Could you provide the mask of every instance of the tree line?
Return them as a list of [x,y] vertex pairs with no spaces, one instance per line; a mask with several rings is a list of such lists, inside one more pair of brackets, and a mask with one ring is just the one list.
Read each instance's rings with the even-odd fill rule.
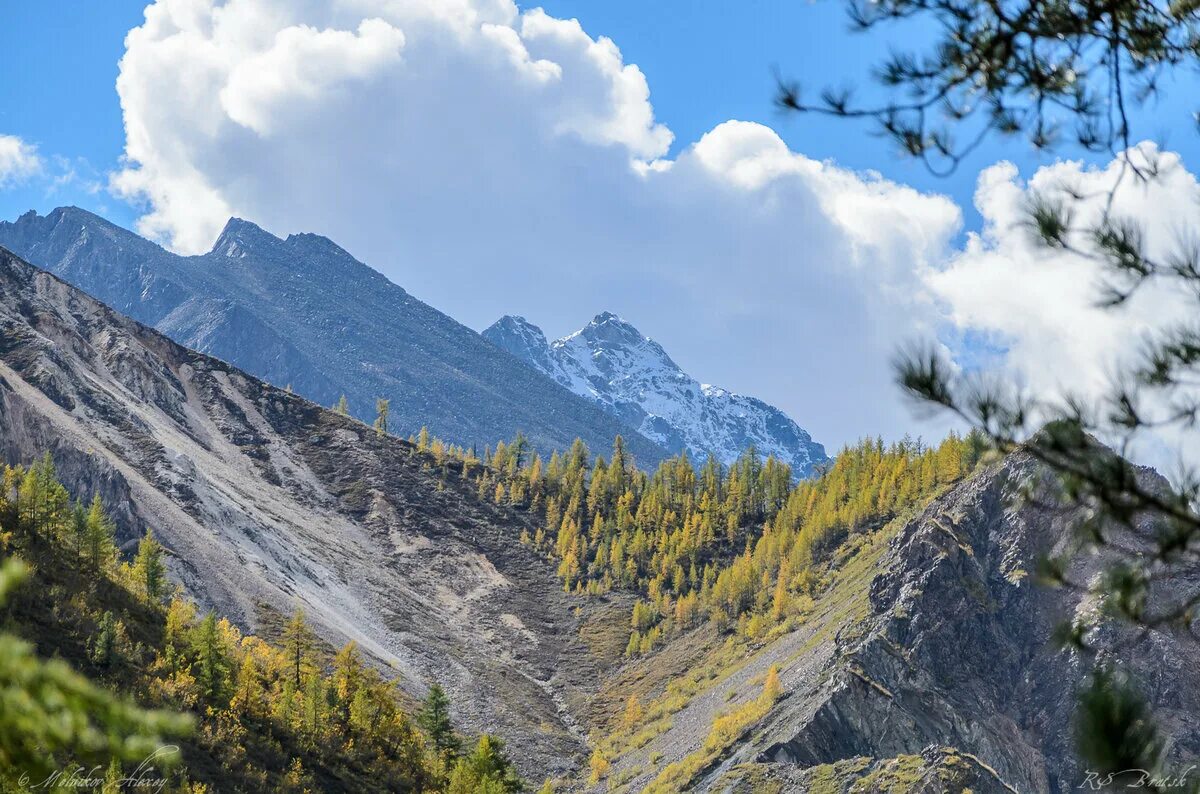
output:
[[581,440],[546,459],[532,450],[522,433],[481,453],[444,443],[423,430],[409,440],[440,463],[452,457],[462,463],[462,476],[474,481],[479,498],[534,511],[541,518],[535,534],[524,533],[520,540],[553,560],[566,592],[597,595],[615,588],[633,589],[642,596],[632,609],[628,656],[645,654],[668,637],[710,620],[721,631],[733,629],[753,639],[807,608],[819,584],[818,569],[852,532],[879,525],[928,499],[975,468],[986,446],[978,435],[951,434],[935,447],[908,438],[892,444],[869,438],[841,451],[815,478],[796,481],[789,466],[770,455],[763,459],[752,446],[729,467],[709,456],[698,469],[685,452],[662,462],[652,473],[639,470],[619,435],[608,458],[592,454]]

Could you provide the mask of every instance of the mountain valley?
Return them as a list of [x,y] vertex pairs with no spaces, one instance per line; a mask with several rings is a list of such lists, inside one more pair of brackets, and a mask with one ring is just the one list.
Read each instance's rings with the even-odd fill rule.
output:
[[[569,452],[545,462],[500,446],[487,461],[448,453],[439,442],[412,445],[178,344],[7,252],[0,251],[0,449],[10,462],[30,462],[49,450],[59,476],[76,499],[98,492],[111,509],[125,550],[150,526],[169,550],[168,570],[189,596],[247,631],[261,630],[300,605],[319,636],[336,646],[350,639],[412,698],[422,698],[434,682],[446,687],[460,731],[503,736],[521,773],[535,786],[550,777],[560,790],[657,791],[894,791],[1057,792],[1076,788],[1084,772],[1072,751],[1072,697],[1084,674],[1076,657],[1050,642],[1058,622],[1089,606],[1081,594],[1043,589],[1032,578],[1040,557],[1070,540],[1071,513],[1019,504],[1018,497],[1046,477],[1027,454],[974,459],[965,440],[941,448],[847,449],[819,479],[794,484],[789,471],[746,462],[719,474],[673,459],[649,474],[636,473],[617,449],[605,464],[581,459],[576,470],[592,476],[562,494],[564,521],[549,519],[550,497],[535,490],[561,473]],[[1137,648],[1133,666],[1172,730],[1172,758],[1183,761],[1200,751],[1200,660],[1194,647],[1157,633]],[[855,501],[851,468],[867,471],[874,496],[862,513],[843,513],[797,554],[810,518],[796,533],[783,523],[792,502]],[[741,487],[754,503],[742,519],[704,527],[708,488],[734,499]],[[663,515],[689,512],[696,525],[661,527],[653,539],[635,525],[661,495]],[[672,618],[696,593],[712,602],[710,617]],[[597,505],[594,526],[571,526],[572,503]],[[692,555],[692,572],[657,569],[666,554]],[[1085,580],[1097,572],[1098,559],[1082,558],[1078,575]],[[783,561],[804,558],[808,567],[772,574]],[[642,560],[627,580],[614,559]],[[744,596],[725,593],[744,570]],[[794,536],[792,552],[772,546]],[[645,508],[628,511],[634,491]]]

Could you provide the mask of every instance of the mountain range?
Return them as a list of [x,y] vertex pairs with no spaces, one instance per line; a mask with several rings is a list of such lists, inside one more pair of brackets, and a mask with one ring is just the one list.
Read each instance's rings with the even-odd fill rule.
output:
[[[843,535],[812,581],[802,614],[744,645],[709,621],[633,658],[623,653],[636,594],[620,587],[591,595],[566,593],[552,562],[528,538],[542,532],[538,514],[472,483],[458,460],[446,460],[178,343],[0,249],[0,455],[25,463],[49,449],[60,477],[74,495],[102,494],[127,543],[152,526],[170,552],[170,572],[190,596],[251,631],[300,604],[322,638],[336,644],[351,639],[414,696],[438,680],[450,691],[456,723],[465,731],[491,731],[505,738],[527,780],[558,776],[564,791],[600,790],[585,778],[599,738],[625,719],[637,731],[602,768],[608,791],[802,791],[1057,792],[1077,789],[1086,772],[1072,750],[1074,693],[1086,674],[1077,657],[1050,641],[1061,621],[1091,607],[1086,592],[1037,588],[1030,575],[1041,558],[1072,543],[1073,511],[1042,501],[1018,501],[1048,477],[1035,460],[1021,451],[987,462],[928,501]],[[1128,662],[1173,738],[1169,758],[1184,761],[1200,752],[1200,659],[1194,646],[1166,632],[1129,643]],[[1069,578],[1089,582],[1103,563],[1094,556],[1074,558]],[[632,692],[645,698],[646,713],[630,718]],[[762,694],[774,675],[779,691],[769,700]]]
[[371,422],[378,398],[390,399],[390,427],[406,436],[426,425],[432,434],[464,446],[492,444],[523,431],[536,449],[566,449],[577,436],[595,450],[607,449],[617,434],[625,436],[627,447],[643,464],[654,465],[666,451],[608,413],[482,339],[479,334],[420,301],[324,237],[304,233],[281,239],[245,220],[231,219],[207,255],[182,257],[84,210],[67,206],[42,216],[30,211],[14,222],[0,222],[0,245],[55,274],[121,312],[160,331],[185,346],[221,358],[258,377],[328,406],[346,394],[351,414]]
[[711,454],[724,464],[731,464],[751,446],[762,456],[770,455],[790,465],[798,476],[807,476],[828,459],[824,448],[782,411],[762,401],[699,382],[683,371],[658,343],[640,333],[633,325],[606,311],[578,331],[549,343],[541,329],[519,316],[505,316],[482,332],[485,338],[534,367],[574,393],[591,400],[673,454],[684,452],[701,462]]

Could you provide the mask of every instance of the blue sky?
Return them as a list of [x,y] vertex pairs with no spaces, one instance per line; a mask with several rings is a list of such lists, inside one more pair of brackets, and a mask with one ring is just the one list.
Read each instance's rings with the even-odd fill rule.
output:
[[[85,0],[63,0],[52,3],[9,2],[4,9],[5,24],[0,27],[0,51],[5,52],[5,78],[0,84],[0,134],[16,135],[37,146],[43,155],[69,158],[83,177],[100,180],[115,167],[125,145],[121,111],[115,86],[125,33],[141,21],[145,3],[115,0],[98,3]],[[129,206],[106,195],[90,195],[82,185],[68,185],[47,196],[46,186],[38,183],[23,190],[0,191],[0,218],[9,219],[27,209],[45,210],[72,203],[98,210],[118,223],[131,224],[137,213]]]
[[[731,118],[758,121],[774,128],[794,149],[816,159],[831,159],[852,169],[871,169],[922,190],[949,194],[965,211],[968,229],[979,223],[971,202],[978,171],[1000,159],[1013,160],[1025,174],[1054,157],[1032,151],[1023,141],[988,141],[950,177],[935,177],[920,164],[896,155],[891,143],[873,136],[865,123],[781,113],[772,106],[774,68],[810,87],[854,85],[870,96],[870,66],[887,47],[916,34],[911,27],[864,35],[850,32],[841,2],[666,0],[650,3],[627,0],[552,0],[538,4],[557,17],[578,18],[589,33],[613,38],[627,62],[636,63],[647,76],[657,117],[675,132],[672,156],[721,122]],[[9,219],[30,207],[43,211],[69,202],[88,207],[123,225],[133,225],[138,209],[105,193],[91,193],[84,181],[101,182],[117,165],[125,144],[120,105],[114,86],[126,32],[143,21],[143,0],[59,0],[53,3],[8,3],[0,36],[9,78],[0,83],[0,134],[17,135],[38,146],[42,155],[68,158],[82,182],[51,188],[39,183],[22,190],[0,191],[0,218]],[[1165,98],[1139,115],[1148,137],[1163,138],[1190,162],[1200,159],[1196,136],[1185,133],[1193,109],[1188,103],[1200,84],[1191,77],[1180,84],[1166,84]],[[1058,154],[1075,157],[1081,154],[1068,149]]]
[[[935,177],[861,123],[776,111],[774,69],[812,89],[853,84],[871,97],[870,68],[892,43],[921,38],[911,26],[864,35],[849,32],[843,2],[552,0],[518,17],[482,0],[307,2],[240,0],[235,4],[190,2],[187,13],[165,22],[166,0],[126,50],[126,33],[143,22],[143,3],[126,0],[8,3],[0,33],[6,79],[0,83],[0,136],[16,136],[38,148],[45,174],[0,188],[0,220],[74,203],[187,251],[206,251],[229,215],[238,214],[276,233],[323,233],[418,297],[478,330],[505,314],[522,314],[557,338],[604,310],[616,312],[655,339],[695,378],[778,404],[831,448],[865,434],[897,438],[916,426],[890,379],[896,345],[937,334],[967,366],[1014,365],[1049,389],[1060,372],[1102,371],[1101,357],[1143,325],[1093,323],[1085,278],[1066,281],[1034,251],[1013,233],[1024,180],[1076,151],[1036,154],[1021,139],[986,142],[948,178]],[[1166,88],[1165,100],[1136,114],[1139,137],[1163,138],[1193,169],[1200,155],[1191,114],[1200,86],[1194,75]],[[1194,214],[1194,180],[1185,171],[1158,199],[1128,205],[1147,219]],[[129,161],[116,78],[124,54],[127,112],[144,134]],[[972,201],[982,173],[991,235],[971,248],[963,231],[981,230],[984,218]],[[488,19],[461,27],[440,12],[450,3],[474,3]],[[658,157],[671,161],[669,168],[642,172],[637,165]],[[1066,173],[1104,187],[1104,175]],[[621,55],[605,50],[598,37],[612,38]],[[214,24],[237,11],[236,24]],[[108,191],[114,177],[124,198]]]

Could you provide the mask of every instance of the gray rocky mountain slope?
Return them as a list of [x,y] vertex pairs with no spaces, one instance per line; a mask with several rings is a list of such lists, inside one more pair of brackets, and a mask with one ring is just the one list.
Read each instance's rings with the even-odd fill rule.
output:
[[518,764],[533,779],[574,768],[585,751],[581,732],[571,715],[597,676],[589,651],[578,641],[576,601],[564,594],[551,566],[516,542],[528,519],[476,498],[472,485],[453,472],[442,481],[428,458],[408,444],[258,380],[218,360],[189,350],[0,249],[0,454],[8,461],[30,462],[43,450],[51,450],[62,479],[76,496],[99,492],[115,512],[125,544],[151,526],[169,549],[171,574],[196,598],[251,630],[265,617],[301,607],[322,636],[337,644],[353,639],[417,696],[435,679],[450,691],[456,717],[467,731],[495,731],[521,750]]
[[663,450],[617,419],[480,338],[478,334],[422,302],[324,237],[305,233],[280,239],[251,223],[233,218],[208,254],[184,258],[78,208],[59,208],[42,217],[31,211],[12,223],[0,222],[0,245],[186,346],[213,355],[271,383],[292,386],[296,392],[327,406],[346,393],[353,415],[371,421],[377,396],[391,399],[391,427],[406,436],[426,424],[435,435],[461,444],[493,444],[522,430],[539,450],[566,449],[577,436],[594,449],[609,449],[616,434],[624,434],[629,450],[646,464],[662,458]]
[[731,464],[752,444],[762,456],[772,455],[789,464],[799,476],[808,476],[816,466],[829,460],[822,445],[813,441],[808,433],[782,411],[758,399],[699,382],[683,371],[658,343],[644,336],[633,325],[605,311],[577,332],[549,343],[540,328],[520,317],[506,315],[483,332],[485,338],[523,360],[582,397],[588,398],[673,453],[684,452],[701,462],[711,454],[724,464]]

